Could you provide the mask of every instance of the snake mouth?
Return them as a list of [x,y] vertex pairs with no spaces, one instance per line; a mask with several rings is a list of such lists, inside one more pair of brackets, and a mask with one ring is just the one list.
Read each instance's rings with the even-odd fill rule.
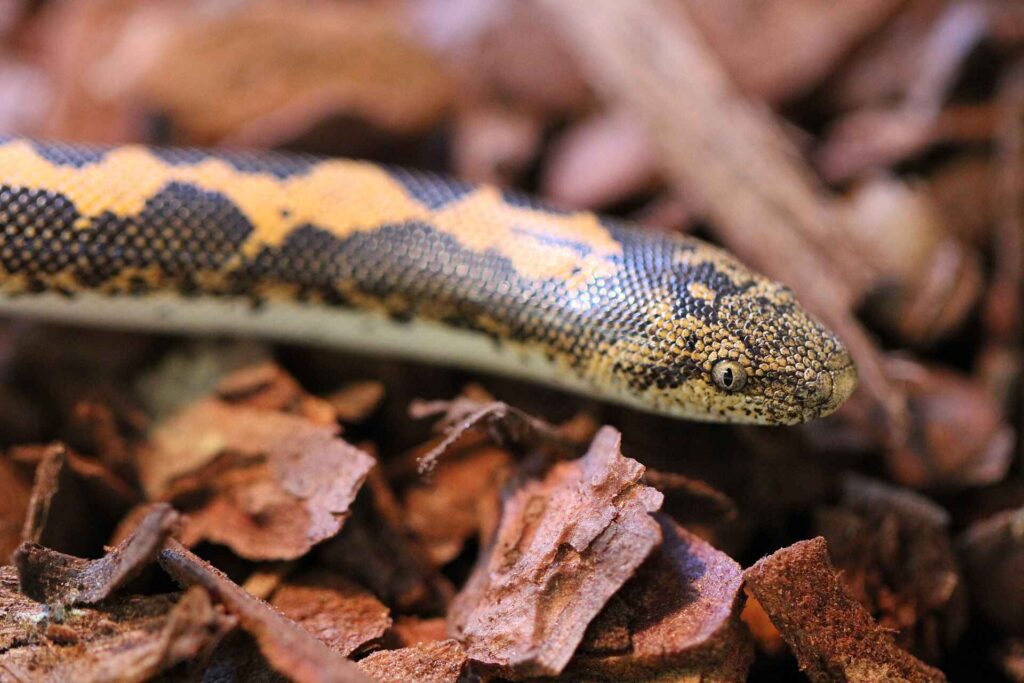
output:
[[834,354],[825,364],[827,373],[822,373],[822,380],[830,390],[822,393],[823,401],[817,411],[820,418],[834,413],[852,394],[858,385],[858,375],[856,367],[851,357],[845,350]]

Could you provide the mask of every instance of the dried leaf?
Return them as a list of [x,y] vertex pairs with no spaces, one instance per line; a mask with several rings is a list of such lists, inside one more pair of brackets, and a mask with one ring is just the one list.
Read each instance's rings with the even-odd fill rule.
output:
[[863,683],[886,680],[939,682],[947,680],[941,672],[926,665],[895,645],[890,634],[875,623],[865,609],[850,596],[829,560],[825,539],[819,537],[784,548],[761,560],[745,572],[747,587],[761,604],[796,656],[804,673],[813,681]]
[[465,646],[472,660],[510,676],[558,675],[568,662],[589,623],[662,539],[657,522],[648,515],[661,505],[662,494],[642,484],[643,466],[619,453],[620,435],[613,429],[605,426],[596,436],[587,454],[577,460],[556,465],[543,480],[527,482],[506,502],[499,530],[449,613],[451,630]]

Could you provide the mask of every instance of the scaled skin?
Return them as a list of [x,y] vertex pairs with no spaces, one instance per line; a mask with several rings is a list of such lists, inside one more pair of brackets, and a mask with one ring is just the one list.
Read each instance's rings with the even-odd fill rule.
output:
[[[545,358],[541,380],[655,412],[693,419],[785,425],[827,415],[841,405],[856,386],[856,370],[841,343],[801,309],[788,289],[748,271],[725,252],[693,239],[655,234],[585,212],[563,212],[496,190],[359,162],[257,153],[215,154],[192,150],[154,150],[141,147],[85,148],[9,139],[0,143],[0,282],[7,293],[101,294],[114,306],[126,296],[135,301],[170,292],[183,297],[247,298],[257,302],[286,302],[334,313],[347,310],[375,311],[396,321],[436,320],[457,334],[487,335],[495,345]],[[714,381],[714,367],[727,359],[746,382],[729,390]],[[515,375],[515,367],[495,367]]]

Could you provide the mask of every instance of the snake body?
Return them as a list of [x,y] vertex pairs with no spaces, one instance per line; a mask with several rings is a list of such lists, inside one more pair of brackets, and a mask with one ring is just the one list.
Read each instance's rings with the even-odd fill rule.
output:
[[560,211],[518,194],[364,162],[264,152],[221,152],[136,146],[98,147],[47,143],[17,138],[0,140],[0,311],[93,324],[262,336],[400,355],[525,377],[656,412],[703,420],[781,424],[799,422],[833,412],[853,390],[857,377],[848,353],[834,335],[803,311],[787,288],[749,271],[724,251],[695,239],[640,230],[626,223],[586,212]]

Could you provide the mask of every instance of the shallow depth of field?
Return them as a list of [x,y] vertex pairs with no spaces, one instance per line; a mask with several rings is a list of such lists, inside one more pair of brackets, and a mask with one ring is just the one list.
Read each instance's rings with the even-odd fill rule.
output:
[[727,248],[753,269],[783,282],[846,343],[858,366],[861,386],[838,414],[796,428],[711,425],[655,417],[510,379],[417,364],[355,352],[0,320],[0,680],[435,681],[864,681],[1024,681],[1024,469],[1020,433],[1024,411],[1024,5],[1017,0],[307,0],[0,0],[0,134],[68,141],[278,149],[368,159],[528,191],[554,204],[631,218],[649,230],[692,234]]

